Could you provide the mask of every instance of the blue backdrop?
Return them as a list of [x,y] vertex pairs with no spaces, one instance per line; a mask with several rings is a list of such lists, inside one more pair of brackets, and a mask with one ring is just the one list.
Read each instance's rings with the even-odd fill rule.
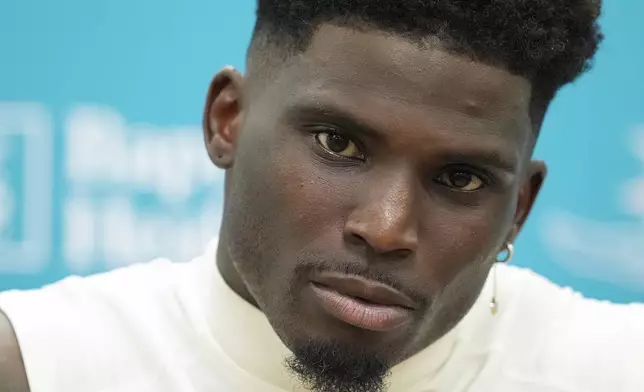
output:
[[[207,87],[214,72],[228,63],[242,69],[254,18],[254,0],[195,0],[182,2],[166,0],[112,0],[108,2],[23,0],[0,2],[0,289],[36,287],[71,274],[87,274],[162,255],[184,260],[197,254],[208,239],[217,233],[221,211],[222,174],[209,165],[201,143],[200,117]],[[517,263],[529,267],[563,285],[570,285],[590,296],[618,301],[644,301],[644,32],[644,2],[607,1],[602,23],[607,36],[592,72],[561,93],[550,112],[536,154],[550,164],[550,176],[535,211],[517,246]]]

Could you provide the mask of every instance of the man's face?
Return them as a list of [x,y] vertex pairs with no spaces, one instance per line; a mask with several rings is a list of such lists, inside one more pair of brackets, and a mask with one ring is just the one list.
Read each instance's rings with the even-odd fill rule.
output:
[[543,177],[543,165],[528,162],[534,142],[529,116],[530,83],[501,69],[466,60],[437,49],[423,48],[405,39],[372,31],[359,32],[325,24],[315,35],[308,50],[284,63],[284,69],[271,71],[271,79],[224,83],[210,96],[207,129],[209,151],[216,163],[228,169],[224,219],[218,257],[230,264],[282,340],[297,355],[318,355],[326,347],[349,358],[392,366],[431,344],[459,322],[479,295],[495,255],[516,235],[532,204]]

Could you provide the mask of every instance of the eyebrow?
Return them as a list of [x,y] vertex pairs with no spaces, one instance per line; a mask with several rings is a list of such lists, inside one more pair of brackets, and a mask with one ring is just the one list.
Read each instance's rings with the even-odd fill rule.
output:
[[304,101],[306,102],[299,102],[287,109],[285,117],[289,120],[297,122],[306,121],[318,121],[322,122],[327,121],[332,125],[337,126],[343,130],[348,132],[362,135],[375,140],[383,140],[387,137],[385,133],[365,121],[336,105]]
[[[377,141],[382,141],[387,139],[389,135],[337,105],[315,101],[300,101],[286,109],[285,118],[293,122],[312,121],[329,122],[331,126],[336,126],[348,133],[364,136]],[[516,154],[503,153],[503,149],[481,149],[451,150],[438,154],[441,160],[457,163],[466,163],[495,168],[502,171],[513,173],[517,170],[519,160]]]
[[483,166],[492,167],[506,172],[513,173],[517,170],[518,160],[516,157],[503,154],[499,151],[477,150],[475,151],[451,151],[440,155],[443,160],[457,162],[466,162]]

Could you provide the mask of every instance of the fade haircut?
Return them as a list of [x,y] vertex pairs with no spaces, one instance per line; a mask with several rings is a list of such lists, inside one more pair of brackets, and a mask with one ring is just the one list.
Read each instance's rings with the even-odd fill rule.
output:
[[359,29],[370,28],[398,35],[419,43],[439,40],[442,49],[454,54],[467,56],[473,60],[499,67],[530,81],[532,87],[531,118],[536,133],[540,127],[549,104],[561,87],[573,81],[590,67],[592,59],[603,37],[597,22],[600,12],[600,0],[258,0],[257,18],[249,53],[249,64],[253,62],[253,56],[269,55],[284,60],[293,55],[306,50],[319,25],[326,23]]

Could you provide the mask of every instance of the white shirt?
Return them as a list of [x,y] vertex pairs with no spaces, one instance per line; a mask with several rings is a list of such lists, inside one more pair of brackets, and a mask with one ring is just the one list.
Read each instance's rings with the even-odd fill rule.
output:
[[[32,392],[287,392],[304,390],[281,366],[288,352],[261,312],[244,301],[226,285],[215,264],[215,246],[210,246],[203,256],[187,263],[172,263],[167,260],[157,260],[86,278],[73,277],[38,290],[0,293],[0,307],[10,319],[17,335]],[[478,301],[461,323],[441,340],[393,369],[390,392],[644,392],[644,305],[616,305],[585,299],[570,290],[560,288],[528,270],[499,265],[497,280],[500,311],[493,317],[488,306],[491,293],[490,280],[486,285]]]

